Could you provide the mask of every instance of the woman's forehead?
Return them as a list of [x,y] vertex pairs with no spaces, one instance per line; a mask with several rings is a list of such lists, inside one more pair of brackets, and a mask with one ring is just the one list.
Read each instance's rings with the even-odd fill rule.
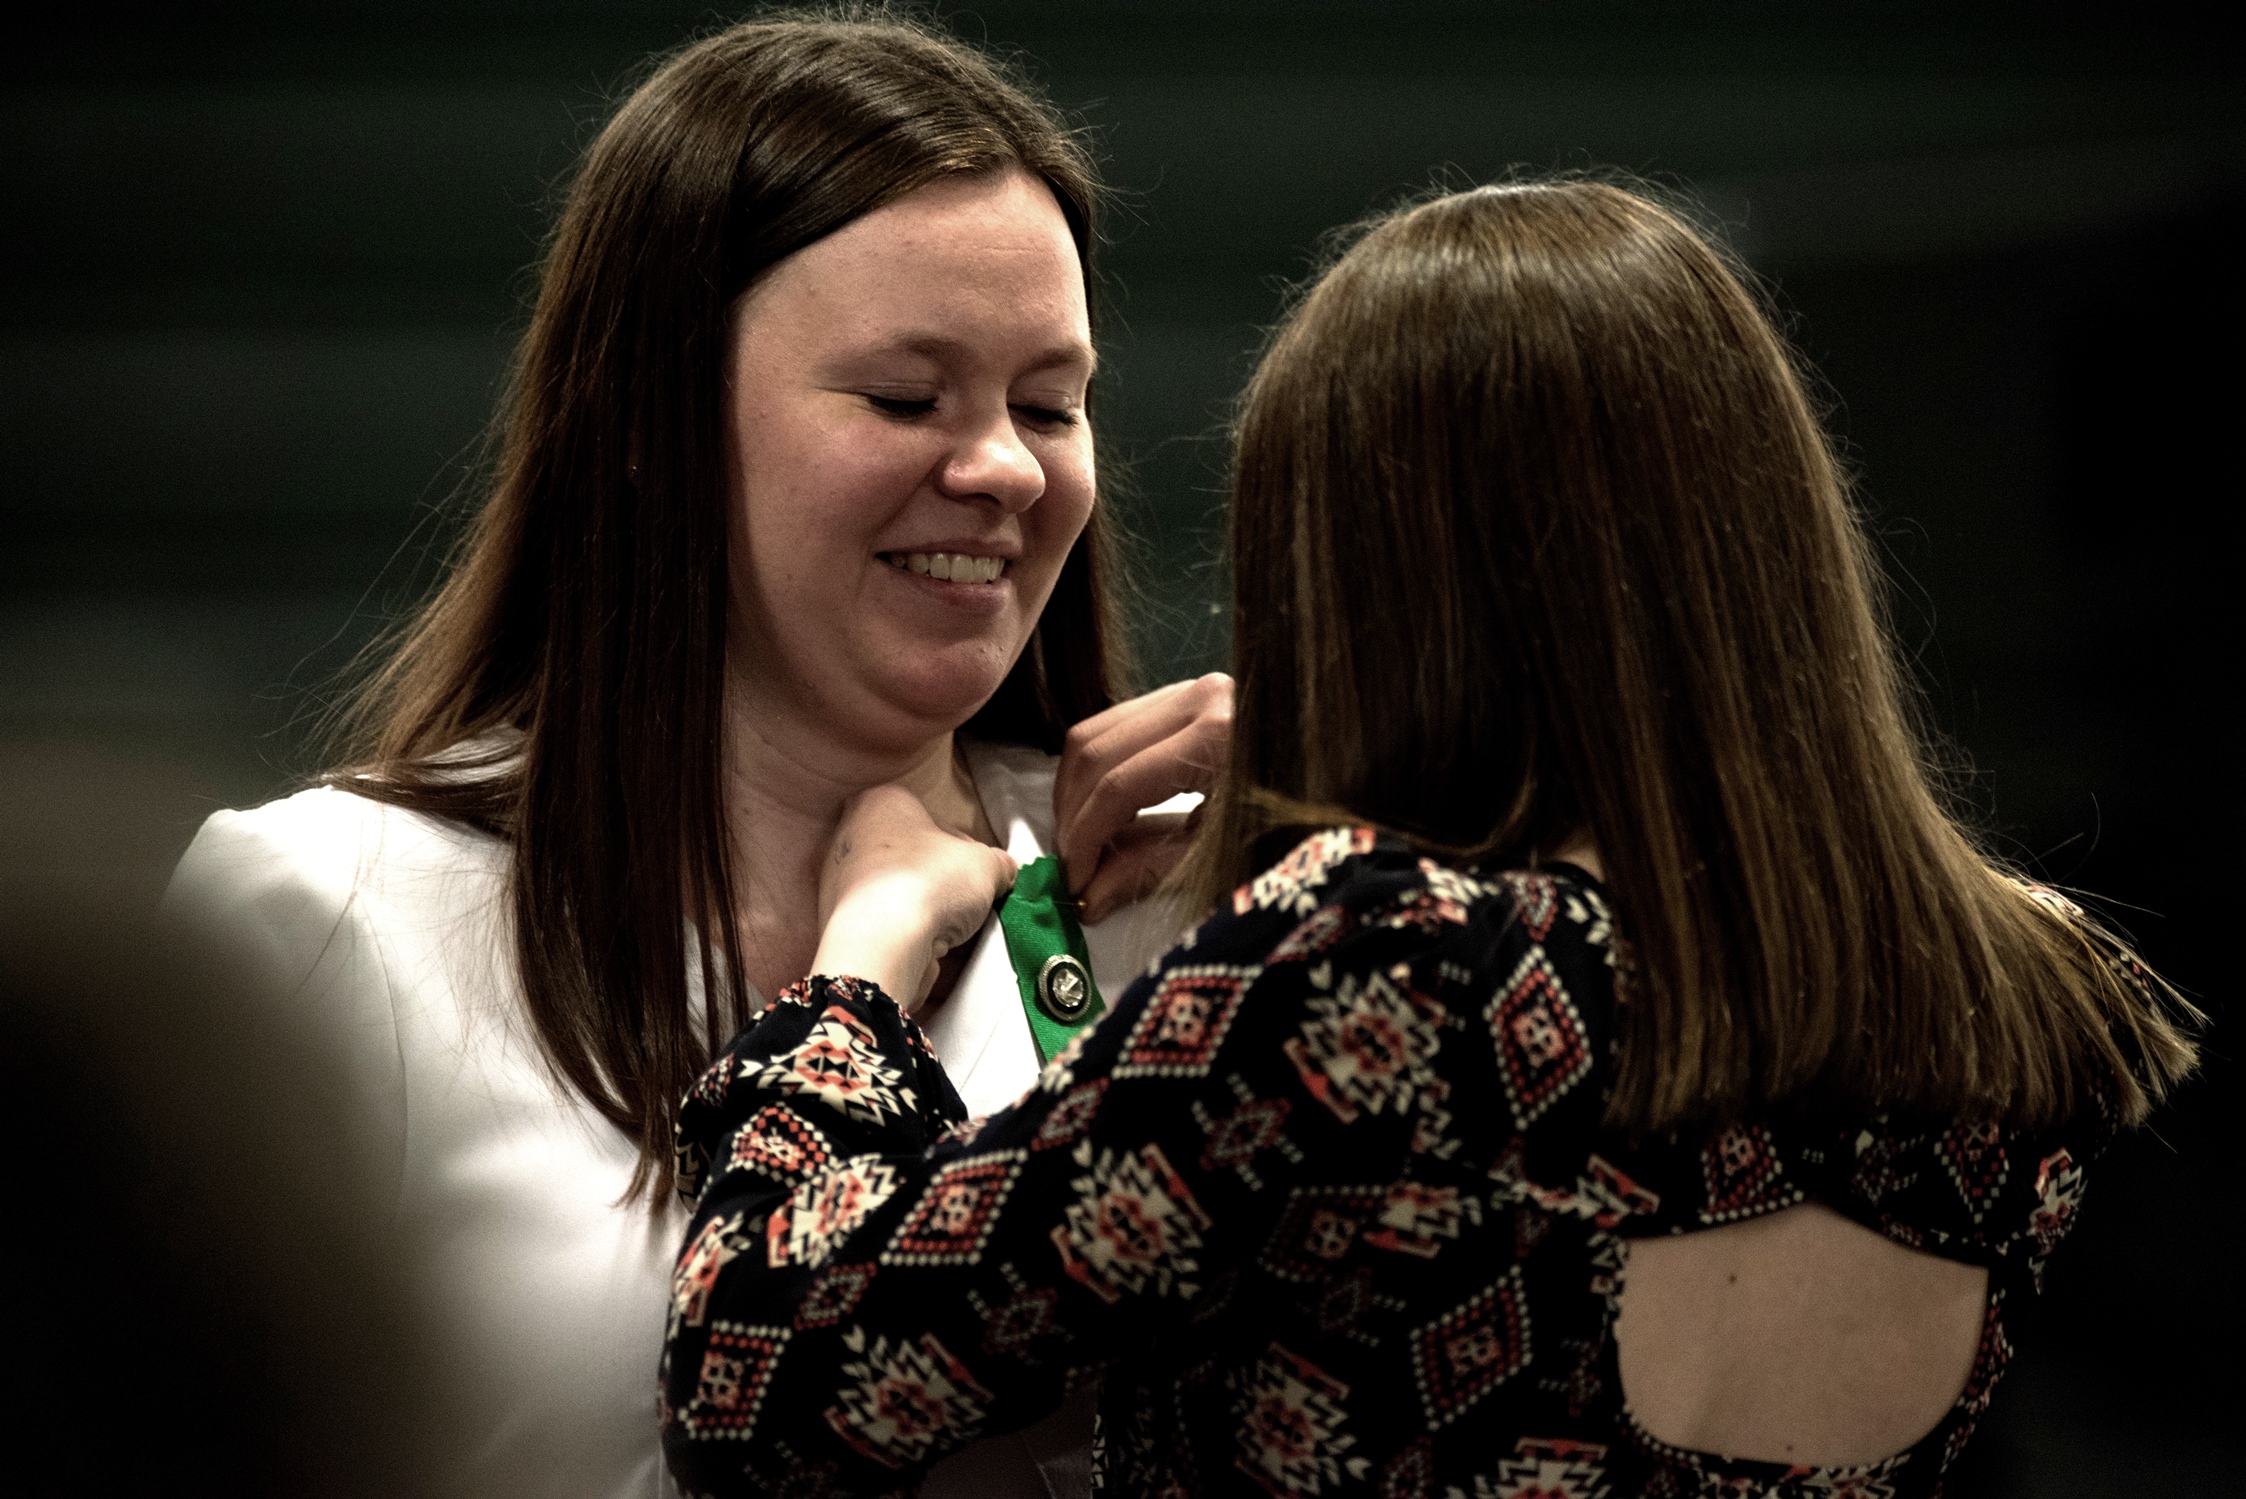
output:
[[1066,219],[1044,184],[1019,171],[942,180],[875,211],[782,261],[743,296],[736,310],[736,332],[761,344],[814,342],[827,357],[921,359],[954,364],[962,359],[1001,358],[1021,372],[1049,369],[1089,370],[1094,361],[1081,265]]

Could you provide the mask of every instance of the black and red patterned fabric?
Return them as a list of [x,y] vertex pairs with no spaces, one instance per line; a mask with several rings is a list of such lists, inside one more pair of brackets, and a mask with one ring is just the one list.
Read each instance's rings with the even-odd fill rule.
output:
[[[2008,1356],[2007,1306],[2036,1294],[2044,1262],[2069,1229],[2106,1127],[2097,1117],[2037,1140],[1983,1125],[1788,1116],[1651,1140],[1627,1140],[1599,1122],[1616,1051],[1614,921],[1597,882],[1569,866],[1475,874],[1443,866],[1368,830],[1318,832],[1244,887],[1048,1067],[1033,1092],[987,1121],[968,1121],[919,1031],[879,989],[848,978],[814,978],[782,994],[705,1075],[683,1108],[683,1178],[701,1197],[677,1274],[661,1401],[666,1452],[693,1494],[909,1494],[929,1463],[972,1438],[1032,1423],[1089,1380],[1102,1380],[1095,1481],[1112,1495],[1355,1495],[1451,1499],[1932,1494],[1986,1406]],[[1813,1198],[1911,1246],[1990,1268],[1987,1329],[1966,1389],[1941,1425],[1906,1453],[1861,1469],[1790,1469],[1676,1451],[1636,1427],[1623,1408],[1612,1331],[1626,1239],[1725,1224]]]

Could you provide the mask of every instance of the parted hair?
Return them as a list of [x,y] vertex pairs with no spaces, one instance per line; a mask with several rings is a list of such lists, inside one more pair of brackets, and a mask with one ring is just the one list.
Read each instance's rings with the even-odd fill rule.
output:
[[1371,821],[1469,863],[1525,866],[1586,830],[1600,851],[1622,934],[1622,1049],[1609,1120],[1639,1131],[1742,1116],[1814,1094],[1853,1105],[2040,1124],[2086,1106],[2086,1086],[2132,1123],[2193,1064],[2192,1010],[2155,981],[2120,974],[2086,938],[2085,922],[1997,865],[1956,817],[1885,618],[1877,561],[1792,355],[1742,278],[1674,213],[1606,182],[1563,180],[1486,187],[1409,207],[1372,227],[1316,282],[1274,334],[1237,415],[1232,524],[1237,696],[1231,752],[1188,869],[1203,903],[1241,881],[1276,830],[1324,820]]
[[[513,940],[530,1021],[555,1072],[639,1145],[635,1192],[668,1193],[675,1107],[686,1088],[746,1015],[723,785],[730,504],[723,399],[730,313],[745,289],[779,260],[939,178],[1022,168],[1049,186],[1072,232],[1091,291],[1100,185],[1082,144],[1036,93],[995,60],[882,9],[782,14],[728,29],[679,51],[631,94],[587,151],[544,256],[539,293],[497,421],[494,478],[446,580],[362,689],[345,720],[345,763],[325,783],[485,829],[511,843]],[[1120,671],[1107,526],[1096,506],[1020,661],[967,727],[985,737],[1058,748],[1067,725],[1111,703]]]

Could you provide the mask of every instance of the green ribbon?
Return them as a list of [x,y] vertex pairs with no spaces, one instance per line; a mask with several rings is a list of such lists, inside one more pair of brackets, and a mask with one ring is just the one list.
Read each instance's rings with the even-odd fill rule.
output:
[[1095,1021],[1105,1008],[1091,976],[1087,950],[1059,859],[1049,854],[1022,866],[998,914],[1041,1065],[1063,1048],[1083,1027]]

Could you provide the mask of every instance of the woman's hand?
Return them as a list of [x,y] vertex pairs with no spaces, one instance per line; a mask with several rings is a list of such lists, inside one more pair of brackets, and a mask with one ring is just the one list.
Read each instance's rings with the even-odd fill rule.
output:
[[1181,792],[1208,792],[1228,753],[1233,701],[1233,679],[1215,672],[1192,681],[1175,683],[1108,709],[1073,726],[1067,734],[1054,794],[1058,849],[1087,924],[1148,893],[1174,868],[1186,850],[1198,814],[1139,814]]
[[884,784],[856,795],[845,807],[820,875],[821,940],[812,964],[814,973],[852,976],[877,983],[908,1013],[918,1008],[934,984],[941,957],[979,932],[997,898],[1011,888],[1017,865],[1004,851],[943,831],[915,795],[899,786]]

